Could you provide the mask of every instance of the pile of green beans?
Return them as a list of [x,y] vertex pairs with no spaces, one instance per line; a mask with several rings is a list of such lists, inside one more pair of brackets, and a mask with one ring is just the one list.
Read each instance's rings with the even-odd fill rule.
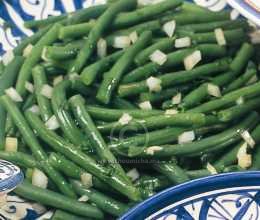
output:
[[[251,28],[244,19],[230,20],[230,12],[213,12],[182,0],[164,0],[157,4],[139,5],[140,1],[134,0],[110,0],[107,4],[95,6],[70,13],[37,21],[26,21],[24,26],[33,30],[35,34],[25,39],[13,50],[14,58],[8,64],[0,63],[0,159],[7,160],[21,167],[25,174],[25,181],[15,189],[14,193],[24,198],[38,202],[54,210],[52,220],[83,219],[116,219],[121,216],[134,205],[168,187],[213,174],[206,164],[211,164],[218,173],[260,169],[260,116],[258,112],[260,105],[260,83],[258,79],[259,69],[255,58],[257,50],[248,38]],[[38,169],[48,180],[47,186],[43,188],[35,185],[34,176]],[[241,162],[239,157],[242,147],[246,147],[242,153],[250,154]],[[217,33],[222,32],[226,42],[221,42]],[[180,45],[180,39],[184,40],[184,46]],[[202,56],[194,58],[194,52]]]

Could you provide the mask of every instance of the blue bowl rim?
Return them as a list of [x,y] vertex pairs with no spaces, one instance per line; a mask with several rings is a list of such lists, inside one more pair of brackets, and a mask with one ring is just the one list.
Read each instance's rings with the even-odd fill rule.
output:
[[194,180],[168,188],[158,193],[132,208],[128,212],[122,216],[119,220],[142,219],[149,216],[154,213],[167,206],[176,202],[192,196],[211,191],[221,189],[229,188],[233,187],[254,186],[260,186],[260,171],[245,171],[241,172],[234,172],[219,174],[201,178]]

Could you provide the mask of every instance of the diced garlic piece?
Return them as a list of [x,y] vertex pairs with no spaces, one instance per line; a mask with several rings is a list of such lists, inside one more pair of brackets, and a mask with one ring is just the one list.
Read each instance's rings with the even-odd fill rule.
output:
[[147,155],[154,155],[155,152],[160,151],[163,149],[162,147],[158,146],[150,146],[152,147],[148,147],[145,151]]
[[86,195],[81,196],[78,200],[80,202],[87,202],[89,199],[90,198]]
[[25,85],[26,90],[27,90],[31,93],[35,92],[34,91],[34,85],[31,83],[27,81],[26,80]]
[[187,131],[185,132],[184,132],[178,136],[178,144],[188,143],[192,142],[195,138],[195,134],[194,131]]
[[138,39],[138,35],[136,31],[135,31],[131,33],[130,33],[129,37],[132,43],[135,43]]
[[36,114],[39,114],[40,112],[39,106],[38,105],[35,105],[31,106],[28,110]]
[[133,182],[137,180],[140,176],[140,175],[137,169],[135,168],[133,169],[132,169],[129,171],[128,171],[126,175],[129,177],[130,177],[130,178],[132,181]]
[[163,65],[167,60],[167,55],[162,52],[163,51],[157,50],[153,52],[149,57],[151,61],[159,65]]
[[209,95],[216,97],[221,97],[221,92],[219,86],[215,85],[211,83],[208,83],[207,86],[207,90]]
[[45,123],[45,126],[50,130],[55,130],[59,128],[59,126],[60,128],[59,123],[55,115],[51,116]]
[[51,99],[52,95],[53,88],[49,85],[48,84],[44,84],[41,89],[41,95],[45,96],[47,98]]
[[190,47],[192,43],[191,38],[189,37],[182,37],[184,38],[179,38],[175,40],[175,47],[178,48]]
[[215,35],[217,43],[222,46],[226,45],[226,41],[225,37],[224,32],[221,28],[218,28],[214,30]]
[[255,144],[256,144],[254,140],[250,134],[246,129],[245,131],[241,132],[241,136],[248,145],[252,148],[254,148]]
[[18,139],[14,137],[6,137],[5,142],[5,151],[8,152],[17,152],[18,146]]
[[208,162],[206,168],[212,175],[218,174],[218,173],[215,167]]
[[11,87],[5,90],[5,94],[9,96],[13,101],[18,102],[22,102],[23,100],[23,99],[20,95],[15,88]]
[[150,101],[144,101],[146,102],[139,103],[139,107],[144,110],[151,110],[152,109],[152,105],[151,105]]
[[48,184],[48,177],[40,170],[36,168],[33,169],[32,180],[32,185],[42,188],[46,189]]
[[245,143],[241,145],[240,149],[239,149],[237,154],[238,164],[240,167],[245,169],[250,167],[252,164],[252,157],[251,155],[247,153],[247,144],[245,141]]
[[90,188],[93,186],[92,175],[90,173],[84,172],[86,173],[82,173],[80,177],[82,183],[85,187]]
[[131,38],[130,40],[129,36],[118,36],[114,38],[113,48],[114,47],[115,48],[123,49],[129,47],[131,44]]
[[56,77],[53,79],[53,84],[54,86],[63,81],[63,75],[60,75]]
[[33,45],[32,44],[28,44],[23,51],[23,57],[28,57],[30,54],[33,48]]
[[190,70],[194,68],[202,59],[202,56],[201,51],[197,50],[195,51],[191,54],[184,58],[184,65],[186,70]]
[[126,113],[123,113],[123,114],[119,120],[119,123],[122,125],[126,125],[133,119],[132,116]]
[[181,93],[177,93],[176,95],[172,97],[172,103],[173,105],[177,105],[181,103],[182,99],[182,94]]
[[174,20],[167,22],[163,25],[163,30],[167,35],[169,37],[173,37],[176,27],[176,21]]
[[150,92],[157,92],[161,91],[162,87],[161,89],[161,80],[158,78],[152,76],[150,77],[146,80],[147,87],[148,86]]
[[241,95],[236,101],[236,104],[239,105],[244,104],[244,99]]
[[107,54],[107,43],[105,39],[101,38],[100,38],[97,43],[97,53],[100,58],[105,57]]
[[2,61],[5,66],[9,64],[14,58],[14,54],[12,50],[10,50],[6,51],[6,52],[2,57]]
[[165,111],[165,115],[173,115],[178,114],[178,110],[174,109],[168,109]]

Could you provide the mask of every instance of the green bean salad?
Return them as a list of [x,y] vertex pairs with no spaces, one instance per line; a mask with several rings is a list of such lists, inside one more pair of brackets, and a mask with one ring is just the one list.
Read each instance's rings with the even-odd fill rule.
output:
[[33,29],[35,34],[22,40],[18,46],[4,55],[0,67],[0,159],[8,160],[21,167],[25,175],[25,181],[14,190],[16,194],[26,199],[39,202],[54,210],[53,220],[62,219],[115,219],[125,213],[128,209],[165,188],[197,178],[224,172],[260,169],[260,117],[258,111],[260,104],[260,83],[258,79],[258,47],[254,32],[255,28],[244,19],[230,20],[230,12],[213,12],[182,0],[149,1],[145,0],[110,0],[107,4],[95,6],[44,20],[34,20],[25,22],[25,27]]

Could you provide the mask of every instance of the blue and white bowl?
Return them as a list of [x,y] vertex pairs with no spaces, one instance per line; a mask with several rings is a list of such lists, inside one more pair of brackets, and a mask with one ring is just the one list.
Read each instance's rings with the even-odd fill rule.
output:
[[[206,220],[229,220],[233,219],[260,220],[260,172],[245,172],[243,173],[234,173],[217,175],[188,182],[168,189],[152,197],[133,208],[120,219],[122,220],[154,219],[169,220]],[[14,48],[24,36],[30,36],[33,32],[22,25],[25,20],[38,19],[43,19],[53,15],[58,15],[65,12],[69,12],[96,4],[101,4],[106,2],[106,0],[0,0],[0,58],[5,52]],[[53,215],[51,211],[47,211],[44,207],[36,203],[31,203],[12,195],[8,195],[6,205],[0,209],[0,219],[24,219],[28,220],[43,219],[48,219]],[[259,4],[260,0],[192,0],[197,4],[215,11],[224,10],[229,7],[228,3],[236,9],[231,9],[231,16],[233,20],[238,17],[240,13],[260,25],[260,13],[254,3]],[[15,182],[10,181],[10,185],[0,184],[0,191],[5,188],[8,192],[23,178],[18,168],[15,172],[17,176]],[[0,175],[1,173],[1,162],[0,164]]]

